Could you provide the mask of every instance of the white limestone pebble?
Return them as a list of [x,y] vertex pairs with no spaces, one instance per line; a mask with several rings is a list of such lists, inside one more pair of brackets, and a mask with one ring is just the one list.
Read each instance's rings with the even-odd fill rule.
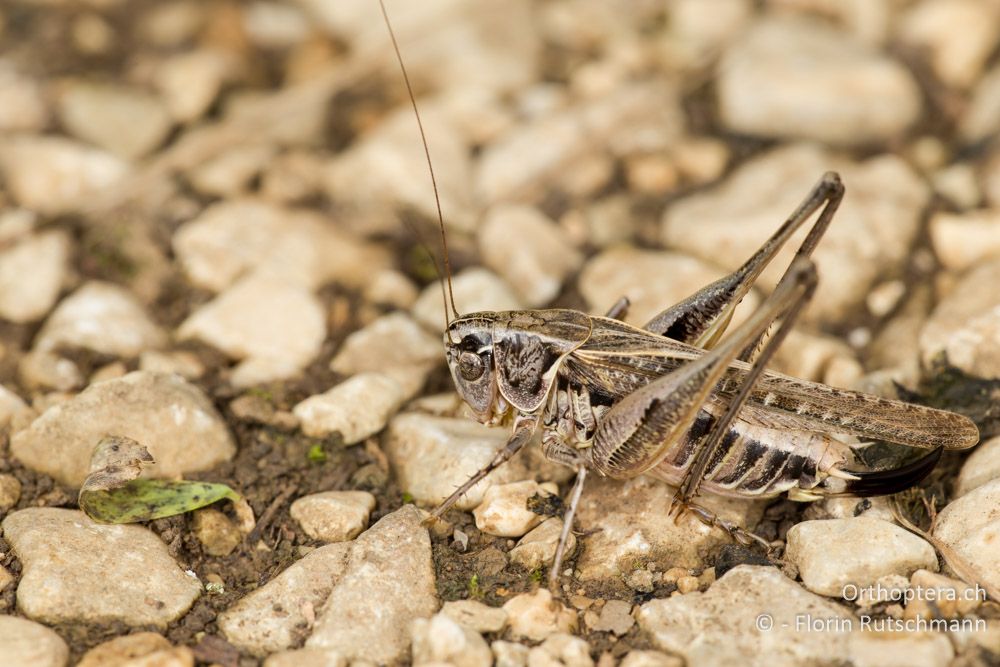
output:
[[133,294],[123,287],[110,283],[98,281],[90,281],[61,301],[46,321],[35,340],[34,349],[41,351],[53,351],[63,347],[89,349],[99,353],[123,357],[134,357],[146,350],[162,347],[166,342],[166,335],[160,327],[153,322]]
[[465,599],[445,602],[442,607],[441,612],[456,622],[477,632],[484,633],[489,632],[494,633],[499,632],[507,625],[507,613],[501,608],[492,607],[478,601]]
[[[401,207],[411,207],[429,219],[437,219],[434,189],[429,186],[426,168],[426,159],[418,136],[415,141],[412,109],[401,109],[390,115],[351,147],[331,160],[324,171],[324,188],[329,197],[348,209],[366,213],[352,216],[365,226],[364,232],[397,231],[394,212]],[[446,212],[445,221],[450,226],[468,231],[473,228],[478,211],[473,197],[470,176],[472,169],[471,161],[462,135],[435,105],[421,107],[421,117],[427,136],[434,137],[434,168],[442,210]],[[378,229],[373,226],[392,224],[390,229]]]
[[529,499],[537,495],[544,497],[554,492],[535,481],[527,480],[492,486],[485,493],[482,501],[473,512],[478,529],[488,534],[505,537],[520,537],[541,523],[543,517],[526,508]]
[[126,176],[128,168],[125,162],[108,153],[65,138],[53,136],[23,136],[0,142],[0,171],[14,200],[25,208],[47,215],[57,215],[75,211],[84,198],[116,183]]
[[28,132],[41,130],[47,121],[48,113],[40,82],[36,79],[21,72],[15,64],[7,59],[0,59],[0,98],[5,102],[0,111],[0,132],[5,133],[24,131]]
[[[849,191],[813,256],[820,276],[818,290],[802,317],[815,322],[840,322],[863,303],[871,287],[890,270],[902,268],[909,256],[909,249],[916,237],[930,192],[926,184],[901,158],[883,154],[859,163],[831,155],[813,144],[795,144],[772,150],[741,165],[717,187],[679,199],[667,208],[663,218],[661,240],[666,246],[689,253],[733,271],[742,265],[799,205],[827,170],[838,171]],[[766,289],[774,284],[787,267],[812,222],[807,222],[787,243],[761,275],[760,286]],[[697,233],[692,233],[692,224],[697,224]]]
[[[683,657],[687,664],[768,666],[776,664],[802,666],[846,660],[846,637],[857,620],[849,610],[822,597],[809,592],[772,567],[740,565],[726,573],[706,591],[653,600],[642,605],[637,615],[640,628],[648,634],[657,648]],[[822,619],[824,631],[811,632],[803,629],[803,619]]]
[[[546,520],[523,536],[509,554],[511,562],[527,570],[533,570],[540,567],[552,564],[563,526],[563,520],[557,517],[553,517]],[[566,556],[573,554],[576,544],[576,538],[571,530],[568,535],[566,550]]]
[[523,593],[512,598],[503,605],[503,609],[508,613],[510,633],[513,638],[522,638],[538,642],[556,633],[571,633],[576,629],[578,622],[576,613],[566,607],[559,601],[554,599],[548,589],[540,588],[532,593]]
[[875,518],[857,517],[858,518],[804,521],[792,527],[787,536],[786,559],[797,566],[804,586],[815,593],[852,600],[857,598],[858,591],[874,585],[881,578],[890,574],[908,575],[919,568],[937,570],[937,556],[932,546],[921,538],[890,522]]
[[[523,305],[506,282],[489,270],[477,267],[462,270],[453,276],[452,285],[456,305],[460,312],[497,311],[521,309]],[[426,287],[421,293],[412,309],[413,316],[420,322],[434,331],[444,332],[445,315],[442,300],[441,283],[438,281]],[[451,318],[450,305],[448,317]]]
[[848,648],[850,664],[856,667],[946,667],[952,664],[955,657],[955,651],[947,633],[940,632],[893,632],[859,631],[850,634]]
[[997,284],[1000,279],[1000,260],[995,259],[983,263],[966,273],[948,294],[938,304],[924,325],[919,338],[920,351],[925,366],[931,366],[943,352],[948,363],[969,374],[985,378],[996,378],[1000,376],[1000,294],[983,286]]
[[[488,427],[466,418],[439,417],[412,412],[396,415],[390,422],[385,437],[384,448],[394,475],[402,489],[413,496],[418,503],[433,506],[442,502],[460,485],[491,461],[509,437],[509,429]],[[554,475],[567,469],[544,463],[536,451],[525,451],[504,465],[496,469],[474,486],[456,502],[455,507],[462,510],[471,510],[480,504],[487,489],[497,484],[518,481],[537,475],[552,479]]]
[[[637,563],[656,566],[661,572],[671,567],[702,568],[710,553],[732,540],[724,531],[711,528],[689,513],[684,513],[677,522],[663,520],[663,509],[670,506],[674,493],[674,488],[645,476],[624,481],[595,477],[590,478],[578,510],[577,523],[588,534],[581,538],[582,550],[576,564],[577,575],[581,581],[603,581],[620,582],[623,577],[631,574]],[[762,516],[763,506],[759,501],[736,500],[706,495],[700,502],[727,521],[752,529]],[[590,533],[594,527],[601,530]]]
[[123,635],[97,645],[85,653],[75,667],[137,667],[142,664],[151,667],[193,667],[195,660],[194,654],[188,646],[174,646],[162,635],[152,632],[137,632],[127,635]]
[[164,59],[156,69],[153,82],[163,98],[167,110],[174,121],[184,123],[197,119],[207,111],[217,96],[222,85],[234,69],[233,57],[221,50],[205,48],[187,50]]
[[29,409],[26,403],[16,393],[0,384],[0,430],[13,423],[19,416],[27,413]]
[[564,231],[540,211],[532,207],[520,205],[500,205],[489,209],[478,231],[478,243],[483,263],[505,278],[525,304],[531,307],[539,307],[548,303],[558,295],[567,276],[577,269],[582,261],[582,255],[570,242]]
[[150,625],[164,627],[185,613],[201,592],[201,582],[181,570],[170,555],[166,545],[151,531],[138,525],[104,525],[95,523],[80,511],[55,508],[30,508],[11,513],[2,522],[4,536],[23,565],[22,576],[17,591],[18,609],[30,618],[47,623],[120,623],[134,627]]
[[938,515],[933,535],[945,543],[970,564],[977,577],[981,577],[985,583],[994,587],[1000,587],[1000,551],[995,547],[1000,537],[1000,480],[994,479],[970,491],[947,505]]
[[345,375],[367,372],[377,372],[395,379],[408,398],[419,392],[431,370],[444,360],[443,346],[439,337],[433,335],[404,312],[393,312],[379,318],[349,335],[338,350],[330,365],[332,370]]
[[307,648],[334,649],[351,660],[363,660],[379,663],[390,663],[402,659],[410,645],[409,626],[414,619],[430,617],[438,607],[429,533],[423,525],[421,512],[411,505],[407,505],[384,517],[354,541],[344,575],[334,588],[320,612],[313,632],[305,644]]
[[1000,8],[994,5],[973,0],[921,0],[900,16],[897,35],[903,44],[921,54],[927,54],[932,70],[939,80],[950,86],[961,89],[967,88],[978,80],[984,65],[1000,40]]
[[852,145],[883,141],[899,136],[917,119],[921,109],[921,98],[918,86],[905,67],[845,33],[811,20],[784,17],[759,20],[726,50],[718,65],[718,95],[721,120],[730,131],[780,138],[805,138],[828,143]]
[[[610,632],[620,636],[626,634],[635,625],[635,620],[632,615],[632,605],[628,602],[621,600],[608,600],[601,608],[599,614],[589,610],[585,615],[586,624],[593,630],[600,632]],[[681,591],[680,579],[678,585],[678,590]]]
[[128,160],[139,158],[156,149],[165,139],[172,126],[172,122],[163,102],[156,96],[139,88],[78,80],[73,80],[62,85],[58,97],[58,114],[62,125],[70,134]]
[[288,283],[312,290],[330,282],[338,282],[354,287],[362,287],[379,270],[388,265],[388,256],[385,250],[357,238],[313,211],[282,207],[252,198],[239,198],[214,204],[186,223],[173,235],[172,244],[187,277],[194,285],[220,293],[243,278],[256,274],[267,280]]
[[516,642],[501,640],[497,640],[491,643],[491,648],[494,656],[496,667],[526,667],[528,658],[529,646]]
[[65,232],[55,230],[33,235],[28,235],[0,251],[0,318],[16,322],[29,322],[45,316],[54,304],[66,279],[67,267],[71,245],[69,237]]
[[181,339],[198,339],[241,361],[232,373],[230,381],[239,388],[287,378],[298,374],[318,353],[327,333],[323,306],[310,290],[255,274],[238,281],[213,300],[199,308],[182,323],[177,333]]
[[990,481],[1000,478],[1000,435],[979,443],[963,464],[955,484],[955,496],[960,497]]
[[632,650],[625,656],[620,664],[620,667],[684,667],[684,660],[678,656],[668,655],[659,651],[643,650]]
[[429,619],[415,619],[411,626],[412,640],[412,660],[414,665],[450,664],[456,667],[490,667],[492,663],[492,654],[489,646],[479,633],[468,627],[461,625],[444,613],[437,613]]
[[594,662],[590,655],[590,647],[585,640],[567,633],[558,633],[548,637],[539,645],[530,649],[528,656],[528,666],[533,667],[547,666],[552,667],[594,667]]
[[70,400],[50,407],[28,427],[14,434],[11,440],[11,452],[18,461],[32,469],[49,475],[66,486],[79,487],[87,475],[93,450],[100,439],[109,433],[134,439],[146,446],[156,461],[146,474],[168,478],[208,469],[231,458],[235,452],[235,444],[222,419],[204,393],[178,376],[137,371],[120,378],[94,384]]
[[353,539],[367,527],[370,514],[376,506],[376,498],[366,491],[328,491],[304,496],[293,502],[290,508],[290,516],[298,522],[309,537],[326,542],[339,542]]
[[306,648],[302,649],[290,650],[273,653],[264,660],[263,667],[348,667],[348,661],[342,654],[333,649],[313,649]]
[[945,268],[955,271],[964,271],[984,260],[1000,257],[1000,209],[985,209],[958,214],[943,212],[936,212],[931,220],[930,229],[931,243],[937,257]]
[[310,631],[317,615],[333,588],[343,576],[346,569],[352,543],[342,542],[323,546],[309,553],[262,586],[242,598],[218,617],[219,628],[230,643],[256,656],[261,656],[297,645]]
[[7,667],[63,667],[69,663],[69,649],[65,641],[54,631],[38,623],[20,617],[9,615],[0,615],[0,662]]
[[405,397],[399,383],[391,377],[378,373],[361,373],[350,378],[324,393],[307,398],[293,408],[293,412],[300,421],[303,432],[312,437],[321,437],[334,433],[340,433],[346,445],[354,444],[382,430],[402,403]]

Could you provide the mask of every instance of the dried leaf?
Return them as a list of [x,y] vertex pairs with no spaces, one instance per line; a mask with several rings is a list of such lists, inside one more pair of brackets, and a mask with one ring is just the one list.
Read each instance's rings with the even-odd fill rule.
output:
[[226,485],[206,482],[138,479],[144,464],[155,463],[145,447],[132,439],[118,436],[108,436],[99,441],[92,458],[90,472],[79,493],[78,504],[89,517],[101,523],[126,523],[151,520],[188,512],[225,498],[239,504],[243,497]]

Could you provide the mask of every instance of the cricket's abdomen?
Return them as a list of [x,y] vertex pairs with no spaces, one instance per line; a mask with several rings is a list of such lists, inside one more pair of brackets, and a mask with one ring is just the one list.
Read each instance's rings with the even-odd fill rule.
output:
[[[778,430],[738,419],[723,439],[707,468],[700,488],[702,492],[733,497],[773,497],[795,489],[801,498],[825,482],[832,471],[841,469],[850,455],[848,445],[824,434],[802,431]],[[697,445],[707,437],[716,417],[703,408],[691,429],[668,450],[665,457],[647,473],[670,484],[679,484],[692,464]]]

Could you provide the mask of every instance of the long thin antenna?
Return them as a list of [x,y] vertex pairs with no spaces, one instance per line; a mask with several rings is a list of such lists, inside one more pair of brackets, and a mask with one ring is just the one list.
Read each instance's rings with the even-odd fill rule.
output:
[[[396,38],[387,13],[383,0],[379,0],[380,8],[396,55],[415,115],[419,130],[432,183],[440,230],[442,246],[444,255],[443,259],[446,272],[447,290],[453,317],[458,318],[459,314],[455,305],[451,276],[451,269],[444,224],[438,188],[424,129],[413,91]],[[447,302],[445,308],[447,321]]]

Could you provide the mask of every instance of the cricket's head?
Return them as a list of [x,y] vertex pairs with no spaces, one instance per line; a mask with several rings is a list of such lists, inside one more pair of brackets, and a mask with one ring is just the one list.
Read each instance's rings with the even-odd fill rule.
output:
[[499,423],[512,407],[522,414],[533,414],[542,408],[564,357],[584,343],[590,337],[591,319],[583,313],[569,310],[536,310],[528,311],[481,312],[455,317],[449,324],[444,337],[447,361],[458,392],[483,423]]

